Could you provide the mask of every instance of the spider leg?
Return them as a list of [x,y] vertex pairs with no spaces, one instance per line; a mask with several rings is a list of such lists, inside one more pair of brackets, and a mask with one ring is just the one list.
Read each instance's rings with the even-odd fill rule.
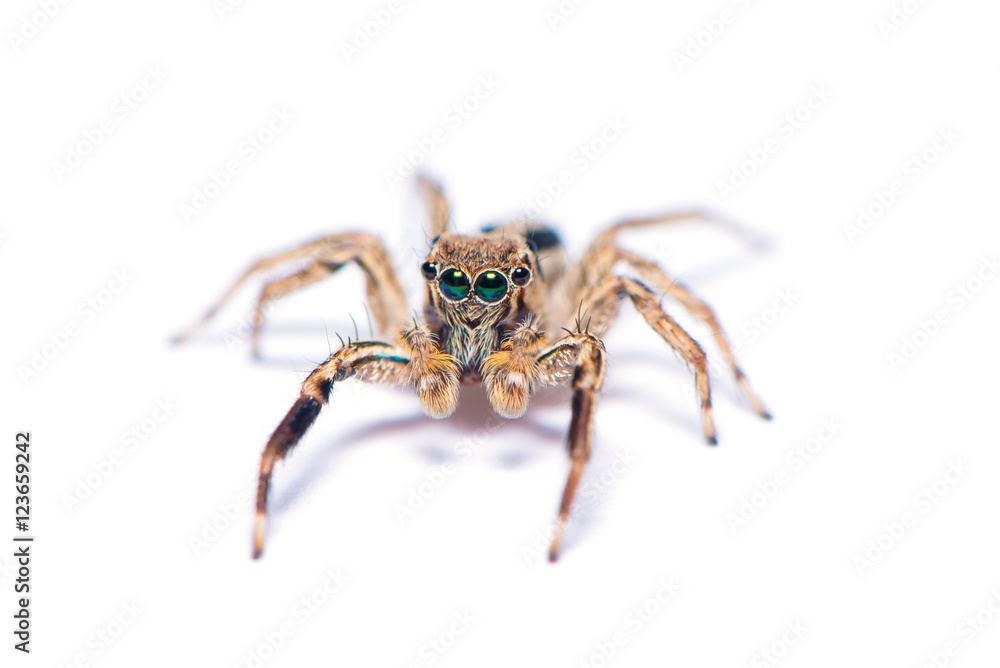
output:
[[279,297],[317,282],[333,274],[340,266],[313,262],[299,272],[283,278],[267,283],[262,289],[256,305],[251,323],[251,329],[249,337],[252,353],[255,357],[259,357],[259,336],[264,316],[270,304]]
[[536,361],[540,380],[547,384],[560,381],[572,373],[572,411],[568,435],[568,445],[571,467],[561,500],[555,532],[549,553],[549,562],[556,562],[562,537],[583,471],[590,456],[593,427],[593,418],[598,394],[603,383],[606,365],[605,347],[599,339],[587,332],[577,331],[566,336],[551,348],[539,355]]
[[377,341],[359,341],[348,344],[334,353],[311,373],[302,384],[300,395],[270,438],[264,449],[261,460],[256,503],[256,514],[253,538],[253,558],[259,558],[262,553],[266,531],[268,493],[274,466],[288,454],[315,421],[324,406],[335,383],[351,378],[367,382],[414,386],[426,413],[435,418],[445,417],[455,410],[458,398],[458,365],[452,357],[439,351],[433,338],[425,328],[417,327],[401,334],[399,346]]
[[429,235],[432,239],[449,232],[450,226],[450,207],[441,187],[438,183],[426,176],[420,175],[417,179],[420,188],[424,195],[429,210],[430,220]]
[[195,335],[237,291],[252,276],[262,271],[295,261],[305,261],[307,266],[296,273],[270,283],[264,287],[258,300],[252,324],[251,338],[255,352],[258,333],[267,306],[273,299],[316,282],[334,273],[347,263],[354,262],[362,269],[366,278],[366,294],[377,326],[382,334],[394,334],[406,319],[407,310],[405,296],[382,244],[373,236],[362,233],[344,233],[323,238],[283,253],[263,259],[251,265],[207,312],[203,318],[174,339],[175,343],[186,341]]
[[740,389],[750,402],[755,412],[767,420],[772,417],[756,394],[752,390],[744,373],[738,365],[728,340],[712,309],[701,299],[695,295],[686,287],[670,277],[653,261],[623,249],[614,247],[613,251],[617,258],[627,261],[653,288],[661,291],[677,300],[687,311],[707,324],[710,328],[722,352],[733,371]]
[[[630,219],[615,224],[599,233],[595,238],[576,266],[576,270],[570,278],[569,295],[577,295],[596,285],[597,281],[609,273],[614,262],[608,263],[608,249],[612,248],[619,233],[629,229],[694,220],[715,220],[707,211],[693,209],[650,217]],[[567,320],[571,309],[576,308],[578,300],[568,304],[563,302],[560,315]]]
[[627,296],[645,320],[694,370],[697,390],[700,398],[703,430],[708,443],[714,445],[717,441],[712,415],[710,387],[706,354],[697,342],[670,316],[663,309],[656,294],[640,282],[626,277],[611,275],[603,278],[582,300],[583,308],[591,317],[596,332],[604,331],[617,315],[620,300]]
[[692,220],[717,221],[718,217],[712,215],[710,211],[699,209],[683,210],[650,217],[628,219],[615,224],[601,232],[594,240],[588,252],[613,243],[618,234],[623,230]]
[[619,232],[628,229],[695,219],[718,222],[718,218],[703,210],[692,210],[655,217],[632,219],[621,222],[600,233],[584,256],[577,279],[577,290],[581,292],[594,285],[610,273],[617,262],[624,261],[634,268],[645,282],[675,299],[690,313],[704,322],[709,326],[735,376],[737,383],[757,414],[766,419],[771,419],[771,415],[751,388],[745,374],[738,365],[728,340],[714,313],[706,303],[664,272],[657,263],[617,246],[615,240]]
[[[559,546],[582,473],[590,455],[593,413],[598,393],[603,383],[605,364],[605,350],[601,341],[587,331],[581,332],[579,322],[577,331],[569,334],[535,359],[537,382],[542,385],[556,383],[572,374],[573,406],[569,435],[571,468],[560,506],[556,529],[549,555],[550,561],[556,561]],[[644,285],[630,278],[611,275],[604,278],[585,295],[581,302],[591,326],[603,331],[617,316],[620,300],[627,296],[649,325],[694,368],[697,389],[701,399],[702,421],[706,440],[713,445],[717,442],[711,412],[711,397],[706,355],[701,348],[662,308],[656,295]]]

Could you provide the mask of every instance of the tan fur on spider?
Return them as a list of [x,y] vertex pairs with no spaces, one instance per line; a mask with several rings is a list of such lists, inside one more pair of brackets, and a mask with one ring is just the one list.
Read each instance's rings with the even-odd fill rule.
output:
[[[709,444],[716,443],[706,353],[660,305],[661,294],[669,295],[709,326],[741,389],[759,416],[771,418],[739,369],[719,322],[709,307],[651,261],[616,245],[616,236],[624,229],[710,217],[697,211],[624,221],[601,233],[577,265],[570,270],[555,232],[530,221],[518,221],[470,237],[450,233],[450,208],[438,184],[421,177],[418,184],[428,199],[432,244],[421,270],[427,297],[422,320],[406,327],[407,302],[384,248],[376,238],[363,233],[335,234],[253,264],[199,322],[175,340],[186,340],[202,327],[248,278],[265,269],[297,261],[300,270],[266,285],[259,296],[253,323],[252,344],[256,353],[259,329],[267,306],[275,298],[330,276],[347,263],[355,263],[364,271],[368,302],[378,328],[387,341],[349,341],[314,370],[303,383],[299,398],[269,439],[261,459],[252,556],[260,557],[265,540],[268,494],[274,466],[288,454],[317,418],[335,383],[350,380],[413,387],[427,416],[445,419],[457,408],[460,383],[483,383],[492,408],[506,418],[522,417],[539,387],[571,382],[572,408],[568,439],[571,467],[558,512],[557,529],[548,557],[555,561],[576,491],[591,451],[593,415],[606,370],[606,349],[599,337],[614,321],[626,297],[651,327],[692,367],[700,400],[703,431]],[[619,262],[627,263],[643,282],[612,273]],[[565,324],[574,327],[551,345],[546,334]]]

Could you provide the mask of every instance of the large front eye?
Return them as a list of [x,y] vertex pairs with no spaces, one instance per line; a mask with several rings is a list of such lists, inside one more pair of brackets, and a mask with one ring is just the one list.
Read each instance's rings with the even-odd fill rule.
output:
[[467,297],[470,290],[470,281],[466,274],[459,269],[455,268],[444,270],[440,277],[439,283],[442,294],[448,299],[455,301],[461,300]]
[[506,277],[501,273],[496,271],[488,270],[480,274],[477,279],[475,285],[475,291],[477,296],[484,301],[489,302],[495,302],[500,300],[506,295],[508,283]]

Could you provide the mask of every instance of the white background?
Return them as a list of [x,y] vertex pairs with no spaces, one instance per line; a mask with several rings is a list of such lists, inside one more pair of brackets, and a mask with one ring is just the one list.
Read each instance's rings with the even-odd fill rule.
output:
[[[954,642],[948,665],[986,666],[1000,654],[998,571],[997,282],[984,263],[1000,249],[995,202],[1000,109],[996,3],[926,3],[887,37],[877,25],[893,13],[891,2],[590,2],[553,26],[545,13],[558,3],[409,1],[350,63],[341,48],[387,3],[246,2],[220,17],[212,3],[69,2],[44,22],[37,3],[17,0],[3,10],[0,238],[3,328],[3,513],[13,535],[13,442],[18,429],[32,432],[32,655],[13,651],[13,547],[1,550],[3,665],[250,665],[262,651],[267,666],[533,666],[770,665],[759,652],[772,647],[783,666],[922,665]],[[703,444],[689,370],[628,307],[607,340],[610,364],[585,485],[608,483],[570,529],[557,566],[531,555],[555,512],[568,467],[564,449],[569,394],[550,390],[524,418],[488,432],[473,457],[459,449],[492,415],[478,387],[467,390],[453,419],[435,423],[404,390],[344,385],[275,480],[268,547],[260,563],[249,559],[253,479],[263,444],[296,395],[299,382],[342,336],[368,329],[355,268],[276,305],[264,331],[261,363],[238,337],[261,282],[243,291],[202,336],[187,346],[168,345],[254,259],[324,234],[360,228],[384,238],[405,285],[419,288],[425,217],[411,179],[391,190],[384,177],[439,126],[448,135],[422,167],[446,184],[460,230],[516,215],[565,168],[574,180],[544,211],[576,255],[601,226],[628,216],[701,205],[732,219],[738,232],[696,223],[627,236],[629,247],[657,258],[714,307],[775,420],[756,418],[724,370],[713,375],[719,447]],[[186,221],[180,210],[233,158],[242,169],[198,216]],[[395,507],[446,463],[456,472],[403,524]],[[777,150],[724,202],[717,186],[771,137]],[[610,119],[627,127],[583,172],[571,159]],[[266,126],[276,107],[295,117],[251,162],[240,144]],[[859,236],[844,230],[898,178],[906,190]],[[114,129],[67,175],[53,168],[107,117]],[[444,115],[474,91],[481,76],[499,84],[457,128]],[[957,137],[915,181],[904,169],[947,128]],[[809,100],[815,86],[832,94],[804,120],[790,138],[777,125]],[[115,99],[142,85],[147,67],[166,74],[123,119]],[[824,419],[841,426],[802,467],[787,456],[820,432]],[[938,310],[945,319],[904,364],[890,360]],[[745,526],[726,519],[782,472]],[[448,636],[456,614],[475,620],[441,656],[426,643]],[[719,359],[707,331],[669,300],[664,305]],[[966,470],[951,484],[939,481],[934,503],[916,498],[949,470],[949,461]],[[698,35],[707,46],[686,66],[674,60]],[[350,578],[335,594],[315,593],[337,569]],[[725,8],[733,20],[714,38],[704,30]],[[671,577],[680,591],[663,605],[654,596]],[[296,602],[314,595],[325,602],[306,618]],[[263,645],[283,627],[292,631],[274,653]],[[117,295],[104,291],[121,270],[130,278]],[[162,422],[153,421],[158,400],[177,406]],[[133,428],[148,432],[133,450],[122,436]],[[608,472],[619,453],[632,462],[620,476]],[[784,292],[793,305],[779,316],[769,310]],[[46,24],[17,45],[26,20]],[[653,613],[640,625],[629,612],[645,604]],[[971,300],[957,298],[958,285],[979,288]],[[108,298],[98,314],[86,300]],[[963,620],[981,614],[979,632]]]

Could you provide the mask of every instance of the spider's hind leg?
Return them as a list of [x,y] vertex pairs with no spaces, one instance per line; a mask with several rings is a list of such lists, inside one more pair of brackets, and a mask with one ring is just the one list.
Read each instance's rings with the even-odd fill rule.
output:
[[638,272],[640,276],[652,286],[677,300],[687,311],[707,324],[732,370],[738,385],[758,415],[769,421],[772,417],[759,398],[750,387],[746,376],[737,363],[728,340],[712,309],[701,299],[695,295],[686,287],[670,277],[654,262],[623,249],[615,248],[617,254]]
[[687,311],[708,325],[722,352],[733,372],[738,385],[756,413],[766,419],[771,419],[771,415],[751,388],[745,374],[737,363],[730,344],[712,309],[701,299],[666,273],[656,262],[624,249],[615,243],[619,232],[628,229],[692,220],[714,220],[707,212],[693,210],[657,217],[628,220],[615,225],[598,235],[580,265],[577,290],[584,291],[608,275],[619,261],[624,261],[636,271],[643,281],[679,302]]
[[428,234],[431,240],[450,231],[450,207],[442,188],[437,182],[424,175],[420,175],[417,179],[419,187],[425,198],[430,219],[430,227]]
[[713,445],[717,443],[716,433],[712,416],[711,396],[706,354],[697,342],[671,317],[663,309],[657,296],[647,287],[634,279],[610,274],[601,280],[583,297],[581,310],[586,320],[599,332],[604,331],[617,316],[620,300],[628,296],[636,309],[646,321],[693,369],[701,405],[703,431],[707,442]]
[[249,267],[208,311],[202,319],[174,339],[175,343],[186,341],[195,335],[239,289],[246,281],[259,272],[295,262],[305,263],[305,267],[290,275],[273,281],[264,286],[259,297],[251,324],[251,341],[256,355],[259,330],[268,305],[279,297],[317,282],[332,275],[344,265],[354,261],[365,273],[367,298],[377,327],[382,334],[394,336],[407,318],[406,299],[384,247],[378,239],[365,233],[344,233],[323,238],[283,253],[260,260]]

